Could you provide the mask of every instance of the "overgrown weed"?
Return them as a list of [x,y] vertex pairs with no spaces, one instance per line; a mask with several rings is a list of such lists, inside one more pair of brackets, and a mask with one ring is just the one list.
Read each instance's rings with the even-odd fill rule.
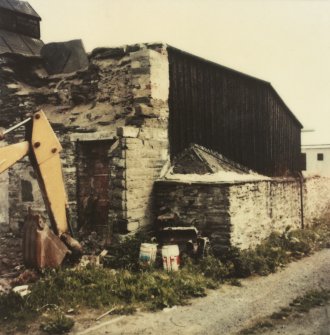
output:
[[[161,270],[133,272],[126,270],[117,270],[97,268],[86,268],[81,270],[65,269],[54,271],[48,271],[31,289],[31,294],[23,298],[13,294],[1,297],[1,317],[0,324],[10,324],[12,332],[18,329],[17,321],[21,316],[30,311],[33,313],[29,319],[24,319],[26,323],[31,321],[41,314],[40,310],[46,305],[58,306],[62,310],[73,309],[78,310],[84,307],[96,309],[110,308],[116,306],[122,306],[113,313],[126,314],[133,311],[137,308],[148,310],[156,310],[161,308],[187,304],[190,297],[202,297],[206,295],[206,290],[218,286],[215,282],[201,274],[196,274],[184,269],[179,272],[167,273]],[[58,317],[49,321],[43,329],[49,331],[60,328],[66,319]]]
[[235,270],[231,273],[233,277],[247,277],[254,274],[267,275],[274,272],[280,267],[284,266],[293,260],[296,260],[311,254],[323,244],[323,236],[317,233],[317,229],[312,228],[301,230],[292,230],[288,227],[283,233],[274,232],[265,240],[254,248],[239,250],[235,248],[230,249],[226,257],[226,262],[233,264],[232,269]]
[[[30,287],[31,293],[23,298],[16,294],[0,295],[0,325],[10,331],[24,330],[26,325],[41,315],[43,307],[48,305],[57,306],[58,310],[91,308],[96,309],[115,308],[113,313],[122,314],[133,313],[136,309],[155,310],[166,307],[186,304],[191,297],[201,297],[206,295],[207,289],[215,289],[224,281],[239,286],[238,278],[246,277],[254,274],[267,275],[291,261],[310,254],[319,248],[330,245],[330,235],[328,221],[319,222],[312,228],[301,230],[293,230],[287,229],[282,233],[274,232],[264,241],[254,249],[240,250],[233,248],[226,253],[217,258],[211,254],[199,260],[183,257],[180,271],[171,273],[164,272],[161,268],[161,261],[152,267],[141,267],[139,260],[139,252],[140,244],[149,240],[150,236],[141,235],[130,237],[119,243],[112,245],[109,249],[110,256],[105,259],[105,268],[88,267],[83,269],[64,268],[59,270],[49,270],[44,272],[40,280]],[[62,325],[64,330],[69,328],[70,320],[66,320],[65,315],[57,314],[50,319],[46,328],[55,330]],[[296,306],[308,304],[299,302]],[[283,315],[288,311],[280,311]]]

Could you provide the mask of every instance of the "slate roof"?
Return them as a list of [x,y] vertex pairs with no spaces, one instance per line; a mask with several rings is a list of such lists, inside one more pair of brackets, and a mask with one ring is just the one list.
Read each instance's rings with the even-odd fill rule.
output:
[[199,174],[214,173],[222,171],[234,172],[244,174],[251,172],[248,168],[241,165],[235,162],[216,152],[199,145],[193,143],[190,147],[183,151],[183,153],[176,158],[173,163],[172,170],[174,174]]

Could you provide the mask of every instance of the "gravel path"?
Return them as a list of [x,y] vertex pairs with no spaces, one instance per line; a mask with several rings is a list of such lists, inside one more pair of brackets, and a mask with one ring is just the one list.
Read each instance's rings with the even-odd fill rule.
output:
[[290,264],[283,270],[265,277],[256,277],[243,280],[242,287],[236,287],[225,285],[218,290],[210,291],[207,297],[193,300],[190,306],[176,307],[155,313],[139,313],[132,316],[109,319],[88,329],[82,329],[77,325],[75,334],[93,334],[97,335],[106,334],[148,334],[167,335],[171,334],[190,335],[195,334],[222,335],[236,334],[240,330],[249,326],[258,319],[269,315],[278,310],[281,306],[286,306],[296,297],[309,290],[323,288],[330,289],[330,249],[325,249],[311,256]]
[[260,335],[324,335],[330,335],[330,303],[328,305],[321,307],[311,309],[310,311],[301,318],[297,318],[293,320],[289,320],[281,321],[273,328],[266,331],[267,332],[260,333]]

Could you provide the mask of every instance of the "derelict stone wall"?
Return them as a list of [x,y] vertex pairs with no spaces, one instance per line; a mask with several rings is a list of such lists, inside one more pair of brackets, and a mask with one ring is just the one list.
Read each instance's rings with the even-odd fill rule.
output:
[[262,240],[270,235],[272,231],[284,231],[287,226],[295,229],[301,227],[300,187],[298,180],[273,180],[269,181],[261,181],[229,185],[229,197],[230,205],[229,212],[231,224],[231,245],[244,249],[259,244]]
[[221,253],[225,247],[230,246],[230,240],[232,227],[229,209],[230,208],[229,195],[229,187],[225,184],[203,183],[182,183],[174,181],[157,181],[155,184],[155,206],[156,216],[162,213],[171,214],[175,217],[174,222],[170,225],[181,226],[195,226],[202,235],[209,237],[216,252]]
[[330,203],[330,177],[310,176],[305,179],[304,188],[305,193],[304,200],[304,222],[306,226],[308,226],[316,222],[320,218],[327,213],[329,213]]
[[[152,193],[154,181],[160,177],[163,168],[169,158],[168,147],[168,92],[169,86],[168,61],[166,53],[159,53],[153,50],[146,49],[131,54],[132,64],[132,81],[134,85],[133,94],[133,108],[135,112],[135,116],[127,126],[118,128],[117,133],[123,149],[122,155],[117,162],[117,166],[122,167],[124,179],[117,182],[116,190],[124,215],[119,218],[119,232],[131,232],[153,223],[152,200]],[[129,125],[137,122],[136,126]]]
[[[115,140],[118,144],[117,149],[109,153],[109,174],[111,179],[109,185],[109,224],[113,223],[118,231],[128,232],[149,223],[152,217],[150,209],[151,194],[153,179],[160,177],[160,172],[168,157],[168,89],[169,85],[168,62],[166,47],[159,44],[150,45],[143,44],[114,48],[96,48],[89,57],[90,64],[88,68],[69,74],[49,76],[43,67],[40,59],[26,59],[7,56],[0,59],[0,101],[1,105],[0,126],[7,128],[42,108],[46,114],[59,138],[64,149],[61,154],[65,184],[68,194],[72,223],[77,226],[77,154],[76,141]],[[35,207],[35,200],[27,203],[22,201],[23,191],[21,184],[28,188],[27,183],[20,184],[21,176],[29,163],[24,161],[9,170],[9,205],[10,219],[16,227],[23,221],[28,207]],[[33,185],[33,193],[38,188],[32,175],[29,180]],[[18,139],[13,135],[8,138],[8,143],[15,143]],[[39,193],[37,209],[42,201]],[[136,190],[131,189],[136,186]]]
[[259,243],[274,230],[282,231],[288,226],[298,229],[301,225],[300,188],[299,181],[292,179],[272,180],[232,183],[205,183],[195,182],[191,183],[175,181],[157,181],[155,188],[155,211],[158,216],[164,209],[177,215],[175,226],[195,225],[202,235],[209,237],[216,251],[221,252],[225,247],[234,246],[244,249]]

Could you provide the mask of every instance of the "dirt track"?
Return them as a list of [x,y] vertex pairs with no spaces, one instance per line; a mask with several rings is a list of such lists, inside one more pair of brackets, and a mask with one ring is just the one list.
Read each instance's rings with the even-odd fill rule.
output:
[[[156,313],[139,313],[135,315],[126,317],[115,317],[106,319],[101,323],[92,325],[88,330],[79,325],[75,326],[75,334],[155,334],[159,335],[180,334],[192,334],[225,335],[234,334],[250,325],[259,318],[267,316],[278,310],[281,306],[286,306],[296,297],[309,290],[321,288],[330,289],[330,249],[326,249],[298,262],[291,263],[288,267],[281,271],[266,277],[256,277],[242,280],[243,287],[236,287],[225,285],[220,289],[215,291],[210,291],[207,297],[194,300],[190,306],[177,307]],[[322,328],[326,327],[327,319],[323,319],[319,321],[323,323]],[[305,328],[304,323],[296,323],[301,325]]]

